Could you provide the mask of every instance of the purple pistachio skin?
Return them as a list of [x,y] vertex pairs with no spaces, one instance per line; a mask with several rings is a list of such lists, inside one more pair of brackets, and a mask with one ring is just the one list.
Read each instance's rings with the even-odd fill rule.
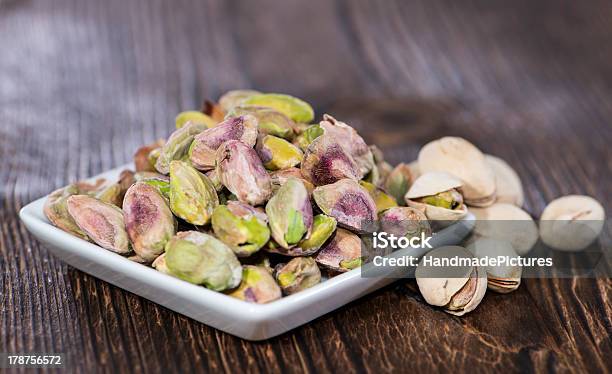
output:
[[324,134],[315,139],[306,149],[301,166],[302,175],[316,186],[331,184],[345,178],[357,180],[361,179],[361,176],[359,167],[351,156],[332,135]]
[[216,157],[217,173],[222,184],[242,202],[255,206],[265,203],[270,197],[272,193],[271,179],[254,149],[240,141],[235,140],[231,140],[222,144],[217,151]]
[[432,230],[429,221],[423,212],[415,208],[407,207],[394,207],[388,209],[380,215],[380,225],[382,230],[388,233],[398,236],[412,237],[419,236],[423,233],[427,236],[432,235]]
[[377,208],[374,201],[366,189],[359,185],[356,181],[349,179],[343,179],[333,184],[317,187],[313,192],[313,197],[316,203],[324,213],[337,219],[338,225],[353,231],[362,232],[377,219]]
[[238,140],[251,147],[255,145],[258,133],[257,126],[257,120],[252,115],[245,115],[227,119],[216,126],[206,130],[196,136],[191,146],[189,153],[191,163],[197,169],[205,171],[213,169],[215,165],[216,150],[226,141],[231,140]]
[[315,258],[316,262],[322,266],[337,272],[346,272],[361,265],[361,239],[356,235],[347,230],[339,228],[334,236],[318,253]]

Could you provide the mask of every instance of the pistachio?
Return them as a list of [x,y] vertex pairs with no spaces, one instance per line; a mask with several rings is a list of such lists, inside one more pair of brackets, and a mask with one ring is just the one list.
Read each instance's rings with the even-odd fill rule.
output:
[[495,202],[496,194],[495,176],[486,161],[482,152],[471,143],[464,139],[456,137],[445,137],[428,143],[420,150],[418,158],[420,172],[424,174],[432,171],[445,172],[459,178],[463,183],[463,195],[467,204],[472,206],[483,207],[489,206]]
[[334,236],[318,253],[315,259],[317,263],[324,267],[336,272],[346,272],[361,266],[362,262],[361,239],[356,235],[347,230],[338,227]]
[[191,122],[191,123],[204,125],[208,128],[214,127],[217,123],[211,117],[199,111],[185,111],[178,114],[175,119],[175,123],[176,129],[182,128],[186,123]]
[[272,237],[283,248],[288,249],[296,245],[304,238],[310,238],[313,221],[313,215],[312,208],[306,188],[300,179],[290,178],[283,184],[269,201],[266,206],[266,212],[268,216]]
[[272,192],[271,179],[254,150],[240,141],[231,140],[222,144],[217,151],[216,157],[217,171],[222,184],[241,201],[254,206],[262,204],[267,201]]
[[482,300],[486,292],[487,286],[486,272],[480,266],[426,266],[424,262],[427,256],[433,261],[456,257],[463,258],[474,258],[472,254],[464,248],[456,246],[437,247],[422,258],[416,270],[415,275],[418,287],[426,302],[431,305],[443,307],[445,312],[460,316],[474,310]]
[[377,216],[377,208],[375,202],[370,196],[367,190],[351,179],[343,179],[335,183],[315,188],[313,192],[313,198],[320,209],[326,214],[335,218],[340,226],[356,231],[362,231],[376,220]]
[[303,178],[302,174],[300,169],[293,167],[279,170],[271,172],[270,174],[272,186],[272,189],[274,193],[290,178],[296,178],[301,180],[308,191],[310,196],[315,187],[311,182]]
[[78,186],[77,184],[72,184],[68,186],[57,190],[50,194],[44,206],[44,214],[52,224],[60,229],[85,240],[89,240],[86,234],[78,226],[68,211],[66,201],[71,196],[84,193]]
[[170,200],[170,181],[168,177],[163,176],[163,178],[159,177],[155,177],[145,178],[140,181],[157,189],[165,199]]
[[138,256],[148,263],[152,262],[156,257],[163,253],[166,243],[172,238],[176,231],[176,222],[166,200],[158,188],[145,182],[137,182],[128,189],[123,202],[123,213],[127,231],[134,250]]
[[172,275],[191,283],[205,286],[211,290],[220,291],[234,288],[240,284],[242,273],[241,265],[232,250],[223,243],[210,235],[195,231],[178,232],[165,246],[165,261],[167,268]]
[[541,215],[540,224],[540,236],[543,242],[548,246],[555,249],[565,251],[579,251],[585,249],[598,238],[604,226],[605,214],[603,206],[596,200],[591,197],[582,195],[568,195],[554,200],[548,204]]
[[361,179],[359,167],[347,151],[331,135],[323,134],[315,139],[308,147],[305,152],[301,166],[303,176],[317,186],[325,185],[333,183],[345,178],[357,180]]
[[223,189],[223,184],[222,184],[216,169],[208,170],[205,174],[209,179],[212,183],[216,191],[219,192]]
[[373,184],[365,181],[360,181],[359,184],[366,189],[374,201],[376,205],[378,214],[392,207],[397,207],[398,205],[395,199],[387,194],[381,189],[377,187]]
[[74,195],[67,198],[66,202],[67,210],[70,215],[79,228],[95,243],[104,248],[120,254],[127,254],[130,250],[128,237],[125,227],[122,211],[114,205],[102,202],[92,197],[84,195]]
[[181,161],[172,161],[170,164],[170,208],[175,215],[189,223],[196,225],[203,225],[208,223],[214,209],[219,203],[218,198],[213,184],[208,178],[185,162]]
[[524,203],[524,192],[520,178],[514,169],[503,160],[494,156],[485,154],[485,160],[493,172],[495,177],[496,191],[496,202],[501,203],[509,203],[521,207]]
[[400,205],[405,205],[404,197],[413,182],[412,174],[407,164],[401,163],[390,171],[383,184],[384,189],[389,195],[393,196]]
[[222,110],[227,113],[231,112],[235,107],[239,106],[247,99],[252,96],[257,95],[262,93],[255,90],[232,90],[227,92],[219,98],[218,103]]
[[369,147],[357,132],[357,131],[345,123],[337,120],[333,117],[327,114],[325,114],[319,125],[325,132],[325,134],[333,138],[344,148],[354,161],[358,168],[359,172],[359,179],[361,179],[369,173],[374,166],[374,161],[372,153]]
[[265,135],[257,144],[257,152],[265,167],[270,170],[276,170],[294,167],[301,163],[303,156],[302,151],[298,148],[284,139],[269,135]]
[[155,259],[152,264],[152,267],[164,274],[172,275],[170,271],[167,266],[165,257],[166,255],[167,254],[163,253]]
[[115,205],[121,208],[122,204],[124,195],[127,190],[135,181],[134,173],[129,170],[123,170],[120,174],[118,181],[114,183],[102,185],[98,190],[93,196],[99,200],[103,202]]
[[272,135],[289,140],[292,140],[294,136],[295,123],[282,113],[271,108],[252,106],[241,106],[233,108],[228,114],[227,117],[234,117],[244,115],[251,115],[257,119],[259,135],[260,134]]
[[413,180],[417,179],[421,174],[419,167],[418,159],[413,161],[407,164],[411,174]]
[[270,237],[270,231],[267,225],[267,217],[263,212],[247,204],[235,201],[230,201],[225,205],[219,205],[214,211],[212,215],[212,227],[216,236],[231,248],[237,256],[242,257],[250,256],[264,246],[268,241]]
[[311,287],[321,282],[321,273],[314,259],[310,257],[295,257],[286,264],[280,264],[275,267],[275,277],[283,292],[287,295],[293,294]]
[[402,237],[420,237],[422,234],[426,237],[431,236],[432,232],[430,224],[425,215],[421,210],[410,207],[395,207],[388,209],[381,214],[380,219],[381,228],[386,232]]
[[295,138],[294,143],[297,146],[304,152],[313,141],[324,133],[323,129],[320,125],[316,124],[317,125],[311,125],[307,127]]
[[251,265],[243,265],[242,280],[239,287],[235,290],[229,293],[230,296],[252,303],[264,304],[281,298],[282,294],[281,290],[273,277],[265,268]]
[[406,194],[405,199],[409,206],[424,210],[427,218],[433,221],[445,221],[449,223],[467,216],[467,209],[463,202],[463,197],[460,192],[463,183],[458,179],[449,174],[441,172],[431,172],[422,175],[416,179]]
[[174,160],[180,160],[187,155],[190,146],[193,141],[194,136],[206,129],[205,125],[193,123],[189,122],[179,129],[175,130],[171,135],[165,145],[161,148],[160,153],[155,164],[155,169],[162,174],[168,174],[169,172],[170,162]]
[[134,182],[142,181],[148,179],[160,179],[164,180],[169,181],[169,177],[166,175],[155,172],[150,172],[146,171],[144,172],[138,172],[134,173]]
[[310,237],[302,240],[294,247],[286,249],[280,246],[274,241],[269,241],[266,251],[273,253],[278,253],[287,256],[295,257],[296,256],[308,256],[317,252],[335,232],[337,223],[333,217],[330,217],[323,214],[314,216],[312,229]]
[[242,105],[249,105],[267,107],[272,108],[282,113],[295,122],[306,123],[310,123],[314,118],[314,112],[311,106],[307,103],[297,98],[288,95],[282,94],[269,93],[265,94],[254,95],[241,102]]
[[[500,293],[508,293],[516,290],[519,286],[521,281],[522,269],[520,265],[515,266],[507,265],[500,265],[496,266],[489,266],[485,267],[487,274],[488,289]],[[516,258],[518,255],[510,243],[489,238],[481,238],[469,244],[466,248],[476,257],[479,258],[488,257],[490,258],[502,256],[500,257]]]
[[254,116],[247,115],[227,119],[216,126],[206,130],[195,136],[193,143],[189,150],[189,158],[195,168],[205,171],[213,169],[215,165],[216,150],[226,141],[231,140],[238,140],[251,147],[255,145],[257,138],[257,121]]
[[137,172],[146,171],[155,171],[155,162],[151,163],[151,159],[149,157],[150,153],[155,150],[159,150],[165,143],[165,139],[159,139],[154,143],[150,144],[140,147],[133,156],[135,168]]

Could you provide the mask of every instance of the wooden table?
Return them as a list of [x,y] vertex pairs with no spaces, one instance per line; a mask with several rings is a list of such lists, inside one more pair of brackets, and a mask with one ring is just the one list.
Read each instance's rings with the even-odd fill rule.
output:
[[232,88],[247,87],[294,94],[314,104],[318,114],[330,113],[360,129],[367,141],[382,146],[391,162],[412,161],[423,143],[446,134],[466,137],[487,152],[505,158],[521,174],[526,190],[526,209],[537,218],[548,201],[563,194],[582,193],[596,197],[608,208],[612,200],[612,31],[610,2],[508,1],[348,1],[280,1],[0,0],[0,285],[2,305],[0,316],[0,352],[65,352],[74,371],[211,371],[408,372],[494,370],[501,371],[611,371],[612,285],[609,279],[525,280],[518,291],[506,296],[490,293],[476,311],[460,319],[426,306],[412,281],[401,281],[291,332],[262,343],[249,343],[215,330],[77,271],[52,256],[27,233],[16,214],[22,206],[58,187],[128,162],[137,145],[168,135],[176,113]]

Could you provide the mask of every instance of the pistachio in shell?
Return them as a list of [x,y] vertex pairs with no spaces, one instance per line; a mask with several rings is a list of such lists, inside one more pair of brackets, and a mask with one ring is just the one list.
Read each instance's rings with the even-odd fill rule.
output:
[[325,132],[321,126],[317,124],[308,126],[295,138],[294,143],[297,146],[303,151],[305,151],[311,143]]
[[133,157],[136,172],[147,171],[155,172],[155,162],[152,163],[150,157],[151,152],[155,150],[159,150],[165,143],[165,139],[158,139],[156,142],[140,147],[135,153]]
[[242,105],[247,105],[269,107],[274,109],[282,113],[295,122],[302,123],[310,123],[314,118],[314,111],[310,105],[302,100],[289,95],[272,93],[253,95],[241,102]]
[[424,236],[426,237],[431,236],[432,232],[431,226],[424,213],[418,209],[410,207],[394,207],[386,210],[380,216],[380,225],[382,230],[388,233],[393,234],[399,237],[409,237],[407,238]]
[[242,280],[238,288],[227,295],[234,297],[247,302],[262,304],[270,302],[281,298],[282,292],[272,275],[265,268],[252,265],[243,265]]
[[540,220],[540,236],[545,244],[552,248],[563,251],[579,251],[585,249],[598,238],[603,228],[605,219],[605,211],[602,205],[598,201],[591,197],[582,195],[569,195],[555,199],[547,205],[542,214]]
[[494,156],[485,154],[485,160],[495,175],[496,191],[496,202],[501,203],[509,203],[521,207],[524,203],[524,192],[520,178],[516,172],[506,161]]
[[172,238],[176,231],[176,222],[166,199],[157,187],[151,185],[144,181],[136,183],[129,188],[125,195],[123,203],[123,213],[126,229],[134,250],[138,256],[148,263],[152,262],[158,256],[163,253],[166,243]]
[[173,213],[178,217],[189,223],[196,225],[203,225],[208,223],[214,209],[219,203],[217,194],[213,184],[206,176],[198,171],[187,163],[182,161],[172,161],[170,165],[170,207]]
[[356,235],[345,229],[338,228],[332,239],[325,244],[317,254],[315,258],[316,262],[322,266],[335,272],[346,272],[352,270],[361,266],[363,262],[361,244],[361,239]]
[[421,172],[419,168],[418,160],[415,160],[407,164],[408,167],[412,176],[413,181],[414,180],[418,178],[421,174]]
[[359,183],[350,179],[342,179],[335,183],[315,188],[313,192],[313,197],[318,207],[326,214],[335,218],[340,226],[354,231],[361,232],[376,220],[377,216],[377,207],[374,201],[366,189],[359,185]]
[[285,264],[279,264],[276,266],[274,275],[278,284],[281,288],[284,294],[288,295],[293,294],[311,287],[321,282],[321,273],[315,260],[310,257],[295,257]]
[[434,249],[422,258],[415,272],[415,276],[419,290],[428,304],[441,307],[448,313],[459,316],[463,315],[475,309],[482,300],[486,292],[487,286],[486,270],[479,266],[434,266],[426,266],[424,261],[427,256],[433,261],[456,257],[473,259],[473,255],[463,247],[455,246],[447,246]]
[[179,129],[189,122],[204,125],[208,128],[214,127],[218,123],[209,116],[199,111],[185,111],[178,114],[175,118],[175,128]]
[[217,237],[231,248],[238,257],[246,257],[256,252],[266,244],[270,237],[270,231],[267,225],[267,217],[264,212],[247,204],[236,201],[230,201],[225,205],[218,205],[213,212],[211,221],[214,232]]
[[128,254],[130,250],[128,235],[125,229],[123,214],[121,210],[114,205],[102,202],[92,197],[84,195],[72,195],[66,201],[67,211],[74,220],[77,225],[90,239],[101,247],[120,254]]
[[459,178],[463,183],[463,195],[466,203],[471,206],[486,207],[494,203],[496,198],[496,191],[495,176],[481,151],[471,143],[460,137],[444,137],[426,144],[420,151],[418,157],[419,169],[422,174],[430,172],[445,172]]
[[296,178],[301,180],[308,191],[310,196],[315,187],[311,182],[305,179],[302,174],[300,169],[293,167],[294,168],[289,168],[273,171],[270,174],[272,186],[272,189],[274,193],[290,178]]
[[311,234],[309,238],[301,240],[297,245],[291,248],[284,248],[273,241],[269,241],[266,251],[292,257],[299,256],[310,256],[317,252],[327,241],[334,233],[336,229],[337,223],[335,219],[324,214],[321,214],[314,216]]
[[[519,286],[521,281],[522,269],[520,265],[515,266],[509,265],[500,265],[496,266],[486,266],[488,289],[500,293],[508,293],[516,290]],[[476,258],[490,257],[488,258],[499,257],[516,258],[518,255],[509,242],[488,238],[481,238],[465,246]]]
[[313,221],[313,214],[308,192],[301,180],[294,178],[289,178],[278,190],[266,204],[266,213],[268,217],[272,238],[283,248],[288,249],[298,244],[302,239],[310,237]]
[[219,177],[222,184],[241,201],[254,206],[260,205],[266,202],[272,193],[271,179],[254,149],[239,141],[231,140],[222,144],[217,151],[216,157],[217,171]]
[[228,113],[227,117],[234,117],[244,115],[251,115],[257,119],[258,127],[258,133],[262,134],[275,136],[289,140],[294,139],[294,129],[296,125],[294,122],[282,113],[271,108],[254,106],[240,106],[234,108]]
[[266,135],[257,142],[257,152],[265,167],[269,170],[276,170],[294,167],[301,163],[303,156],[302,151],[297,147],[286,140],[281,138],[269,135]]
[[378,214],[390,208],[399,206],[396,201],[392,196],[387,194],[381,189],[377,187],[373,184],[365,181],[360,181],[359,184],[366,189],[374,201],[376,205]]
[[463,202],[463,197],[460,190],[463,185],[459,179],[447,173],[441,172],[431,172],[422,175],[416,179],[408,191],[405,196],[405,200],[409,206],[424,210],[426,217],[432,221],[451,222],[462,218],[467,215],[467,208]]
[[222,95],[218,100],[218,104],[223,111],[227,113],[231,112],[234,108],[240,106],[247,99],[252,96],[257,95],[262,93],[255,90],[247,90],[241,89],[239,90],[231,90]]
[[193,166],[197,169],[204,171],[210,170],[215,168],[216,151],[225,141],[232,140],[238,140],[250,147],[255,145],[257,138],[257,121],[254,116],[246,115],[244,116],[234,117],[226,120],[214,127],[206,130],[195,136],[194,140],[189,150],[189,158]]
[[301,166],[302,173],[305,178],[310,181],[316,186],[331,184],[345,178],[356,180],[360,180],[362,176],[359,167],[349,153],[331,135],[323,134],[315,139],[308,147],[305,152]]
[[174,160],[182,160],[187,154],[195,136],[206,129],[206,125],[188,122],[182,127],[174,131],[160,150],[160,154],[155,163],[155,169],[162,174],[169,174],[170,162]]
[[411,171],[407,164],[400,163],[388,173],[383,184],[384,189],[389,195],[393,196],[400,205],[405,205],[404,197],[413,182],[413,179]]

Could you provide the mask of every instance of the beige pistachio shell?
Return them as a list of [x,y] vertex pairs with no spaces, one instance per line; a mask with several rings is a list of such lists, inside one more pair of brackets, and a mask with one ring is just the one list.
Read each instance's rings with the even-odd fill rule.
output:
[[[464,287],[453,298],[450,303],[445,309],[446,312],[457,316],[462,316],[472,311],[480,304],[483,299],[487,289],[487,280],[486,271],[481,267],[475,267],[473,272],[470,278]],[[462,300],[469,300],[464,305]]]
[[408,167],[414,179],[418,178],[421,174],[419,167],[419,165],[418,160],[411,161],[413,162],[408,163]]
[[482,152],[471,143],[464,139],[457,137],[444,137],[426,144],[419,153],[418,164],[421,173],[436,171],[446,172],[455,176],[464,182],[463,192],[467,205],[485,207],[494,203],[496,196],[495,176],[486,161]]
[[[484,267],[487,273],[488,289],[501,293],[508,293],[516,290],[519,286],[521,281],[522,269],[520,265],[515,266],[507,265],[501,265],[497,266],[490,266]],[[473,253],[475,257],[480,258],[487,257],[492,258],[500,256],[511,258],[516,258],[518,255],[510,243],[490,238],[480,238],[466,246],[466,249]]]
[[520,178],[516,172],[506,161],[494,156],[485,154],[485,160],[492,170],[495,176],[497,201],[495,202],[512,204],[521,207],[524,203],[524,192]]
[[475,227],[473,231],[473,238],[487,237],[502,240],[509,242],[519,255],[524,255],[529,252],[538,240],[538,229],[536,224],[528,213],[515,205],[503,203],[498,203],[486,208],[470,208],[476,219]]
[[466,206],[462,204],[461,208],[453,210],[412,200],[427,196],[430,196],[453,189],[458,189],[462,187],[462,182],[457,178],[447,173],[441,172],[431,172],[422,175],[416,179],[409,190],[405,195],[405,199],[408,206],[423,210],[429,220],[438,221],[446,221],[450,222],[461,219],[466,216],[468,211]]
[[558,250],[567,251],[578,251],[586,248],[597,239],[603,228],[605,217],[605,212],[603,206],[596,200],[588,196],[578,195],[569,195],[554,200],[548,204],[541,215],[540,224],[540,236],[545,244],[550,247]]

